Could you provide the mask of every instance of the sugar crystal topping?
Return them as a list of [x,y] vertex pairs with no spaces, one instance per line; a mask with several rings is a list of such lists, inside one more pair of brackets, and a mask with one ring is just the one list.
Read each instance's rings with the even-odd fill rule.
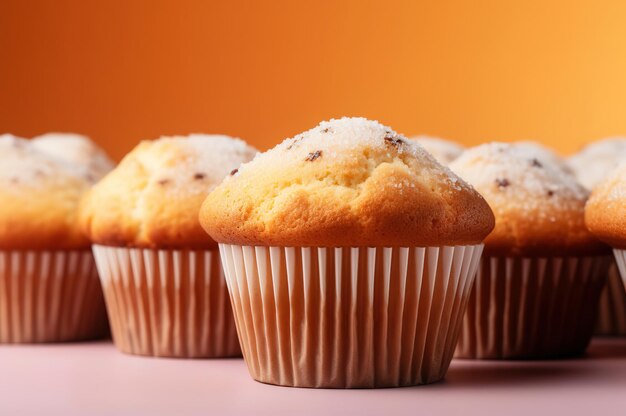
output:
[[24,188],[41,187],[45,184],[62,183],[69,181],[82,186],[87,186],[95,180],[84,165],[59,156],[56,151],[52,152],[38,146],[34,140],[29,140],[8,134],[0,135],[0,181],[6,189],[16,191]]
[[500,210],[506,210],[513,207],[530,215],[550,216],[555,221],[554,212],[561,210],[581,210],[588,193],[577,181],[575,177],[554,160],[554,156],[540,147],[523,144],[510,144],[493,142],[469,149],[450,165],[451,169],[472,184],[487,200],[496,214]]
[[71,133],[48,133],[33,138],[31,142],[35,148],[54,156],[68,163],[75,164],[83,169],[86,177],[93,178],[93,181],[100,179],[114,167],[114,163],[110,160],[104,151],[97,146],[88,138],[82,135]]
[[457,143],[447,140],[435,137],[425,136],[417,136],[410,138],[420,145],[427,151],[433,155],[441,164],[448,164],[461,155],[464,150],[464,147]]
[[[285,140],[274,148],[257,156],[253,161],[242,165],[239,169],[239,173],[243,174],[249,170],[275,167],[300,169],[301,163],[315,163],[320,168],[319,162],[324,162],[329,175],[341,175],[341,167],[347,165],[354,166],[365,162],[370,172],[380,164],[398,162],[406,163],[411,159],[411,166],[418,166],[420,171],[414,173],[419,176],[433,175],[454,190],[470,189],[471,188],[447,168],[441,165],[419,145],[378,122],[360,117],[345,117],[321,122],[318,126]],[[395,188],[414,187],[404,179],[389,184]]]
[[[129,156],[133,163],[139,163],[148,176],[150,181],[159,185],[170,193],[189,194],[206,193],[219,183],[243,162],[253,158],[257,151],[240,139],[222,135],[192,134],[188,136],[179,136],[165,137],[155,140],[142,142]],[[121,163],[131,163],[131,160],[125,160]]]
[[589,144],[579,152],[570,157],[567,162],[574,171],[580,183],[588,189],[593,189],[607,174],[615,169],[621,162],[626,161],[626,138],[618,137],[612,137]]

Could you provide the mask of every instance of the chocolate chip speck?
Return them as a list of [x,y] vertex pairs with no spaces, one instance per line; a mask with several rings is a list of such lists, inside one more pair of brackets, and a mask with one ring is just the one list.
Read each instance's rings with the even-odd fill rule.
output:
[[307,161],[313,161],[321,157],[322,153],[321,149],[311,153],[309,153],[305,159]]
[[536,158],[532,158],[534,159],[531,159],[531,165],[534,167],[542,168],[543,166]]
[[387,132],[384,137],[384,139],[385,143],[392,146],[397,148],[404,144],[404,141],[396,136],[390,132]]
[[498,187],[503,188],[510,186],[510,183],[508,179],[504,178],[499,178],[495,180],[495,181]]
[[320,131],[323,133],[328,133],[333,131],[328,127],[325,128]]
[[18,180],[20,179],[16,177],[12,177],[10,180],[11,183],[13,184],[17,184],[21,181]]
[[238,169],[234,169],[230,172],[230,176],[234,176],[238,171]]
[[205,178],[207,176],[203,173],[198,173],[194,174],[194,179],[199,180],[201,180]]
[[156,182],[160,185],[165,185],[169,183],[170,182],[169,179],[161,179]]
[[554,191],[550,190],[548,190],[547,193],[548,197],[552,197],[554,195]]

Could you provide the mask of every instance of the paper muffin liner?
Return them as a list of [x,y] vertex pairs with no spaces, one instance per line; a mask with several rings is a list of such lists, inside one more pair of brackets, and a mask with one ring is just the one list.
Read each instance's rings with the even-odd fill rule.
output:
[[88,340],[106,336],[108,329],[103,298],[92,254],[88,251],[0,251],[0,343],[40,343]]
[[609,269],[607,284],[601,294],[597,323],[596,322],[595,334],[605,336],[626,336],[626,291],[618,270],[616,261],[612,261]]
[[166,357],[196,358],[238,357],[241,353],[218,251],[214,250],[165,250],[111,247],[94,245],[93,249],[104,292],[114,343],[122,352],[139,355]]
[[599,298],[607,278],[607,270],[610,263],[610,257],[521,258],[485,257],[481,262],[469,301],[455,356],[459,358],[495,359],[554,358],[583,354],[593,334]]
[[430,383],[441,379],[447,370],[453,354],[462,317],[482,251],[483,245],[450,247],[408,248],[321,248],[299,247],[256,247],[221,244],[220,249],[244,357],[252,377],[261,382],[285,386],[335,388],[363,388],[405,386]]

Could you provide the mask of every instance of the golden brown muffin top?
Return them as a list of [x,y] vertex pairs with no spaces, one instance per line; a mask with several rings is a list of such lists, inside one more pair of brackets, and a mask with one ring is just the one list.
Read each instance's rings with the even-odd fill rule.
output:
[[605,176],[615,169],[622,161],[626,161],[626,138],[620,137],[613,137],[594,142],[589,144],[568,159],[568,164],[573,170],[579,182],[589,190],[593,190],[595,186],[601,182]]
[[[70,143],[65,140],[64,136],[58,136],[61,140],[41,139],[28,140],[9,135],[1,135],[0,140],[0,250],[52,250],[89,248],[89,242],[81,233],[78,223],[78,212],[79,202],[82,196],[112,163],[100,149],[83,136],[74,136]],[[79,148],[84,150],[81,158],[69,157]],[[92,167],[94,160],[98,160],[99,170]]]
[[198,210],[206,195],[232,171],[243,162],[251,160],[257,151],[242,140],[220,135],[205,135],[195,134],[187,137],[166,137],[151,141],[143,141],[124,157],[120,164],[92,189],[84,200],[81,212],[81,221],[84,232],[94,243],[111,246],[166,248],[209,248],[217,245],[204,232],[198,223]]
[[344,118],[320,123],[317,127],[286,140],[272,149],[258,156],[251,162],[243,165],[212,192],[203,203],[200,218],[203,228],[218,242],[244,245],[342,247],[371,246],[432,246],[473,244],[480,243],[493,227],[493,216],[484,199],[461,179],[439,163],[418,145],[377,122],[359,118]]
[[440,163],[444,165],[448,165],[463,153],[465,147],[455,142],[435,137],[421,135],[409,138],[420,145]]
[[593,234],[602,240],[614,247],[622,249],[626,248],[626,163],[622,163],[599,183],[595,188],[586,206],[585,213],[586,225]]
[[575,177],[553,160],[553,154],[548,153],[540,147],[523,144],[489,143],[469,149],[449,167],[474,186],[485,198],[494,212],[496,220],[495,230],[485,239],[485,253],[494,255],[533,256],[582,255],[606,252],[607,248],[590,234],[584,225],[584,205],[589,193],[576,181]]

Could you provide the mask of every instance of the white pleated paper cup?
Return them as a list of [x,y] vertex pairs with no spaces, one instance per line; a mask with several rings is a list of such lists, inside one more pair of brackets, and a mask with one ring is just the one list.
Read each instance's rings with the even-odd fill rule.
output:
[[41,343],[79,341],[100,338],[106,336],[108,331],[104,302],[92,254],[88,251],[0,251],[0,343]]
[[218,250],[166,250],[113,247],[94,245],[93,249],[103,289],[114,342],[118,349],[128,354],[163,357],[194,358],[213,358],[240,357],[241,354],[228,293],[220,261]]
[[598,317],[595,330],[595,335],[606,336],[626,336],[626,291],[615,260],[611,262],[608,274],[608,281],[601,295],[598,313]]
[[284,386],[330,388],[364,388],[418,385],[438,381],[445,375],[453,354],[461,321],[482,250],[482,245],[450,247],[410,248],[321,248],[299,247],[257,247],[220,244],[220,249],[244,357],[252,377],[260,382]]
[[496,359],[538,359],[568,357],[583,354],[587,347],[593,333],[600,294],[606,282],[608,269],[611,260],[609,256],[589,257],[522,258],[500,257],[484,257],[479,268],[464,319],[455,356],[459,358]]

